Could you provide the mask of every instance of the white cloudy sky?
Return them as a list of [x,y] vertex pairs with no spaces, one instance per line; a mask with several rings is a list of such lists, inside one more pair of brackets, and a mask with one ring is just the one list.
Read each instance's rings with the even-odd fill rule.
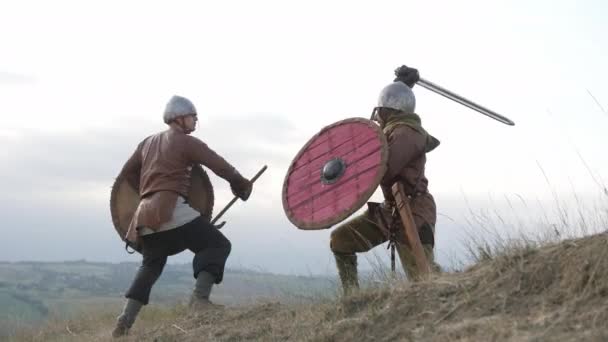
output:
[[[558,207],[592,212],[593,219],[602,223],[606,197],[601,192],[608,175],[605,132],[608,128],[608,20],[608,4],[602,1],[300,1],[169,1],[4,1],[0,3],[0,155],[0,214],[0,260],[53,260],[82,259],[107,261],[138,260],[125,254],[111,223],[108,206],[110,185],[123,163],[142,138],[164,128],[161,119],[163,106],[173,93],[190,97],[200,110],[200,128],[195,134],[249,176],[266,163],[270,168],[257,184],[251,200],[230,210],[225,234],[234,242],[230,266],[255,268],[276,272],[325,273],[334,271],[328,247],[329,231],[299,232],[284,216],[280,200],[282,180],[289,163],[300,147],[323,126],[347,117],[368,116],[380,89],[392,79],[392,69],[404,63],[418,68],[422,76],[514,119],[516,127],[505,126],[419,87],[415,88],[422,122],[443,144],[429,156],[427,175],[439,208],[438,255],[441,264],[450,265],[461,256],[461,241],[476,230],[476,214],[496,216],[495,228],[508,233],[522,222],[559,222]],[[214,178],[218,209],[231,197],[224,181]],[[385,251],[380,247],[376,255],[386,263]],[[189,261],[187,252],[172,261]],[[516,224],[503,223],[498,217],[512,219]],[[533,231],[537,226],[525,224],[523,229]]]

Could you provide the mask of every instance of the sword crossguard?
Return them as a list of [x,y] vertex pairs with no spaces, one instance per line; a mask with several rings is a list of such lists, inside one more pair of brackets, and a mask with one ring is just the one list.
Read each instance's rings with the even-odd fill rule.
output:
[[213,226],[217,229],[219,230],[220,229],[226,224],[226,221],[222,221],[220,224],[214,225]]

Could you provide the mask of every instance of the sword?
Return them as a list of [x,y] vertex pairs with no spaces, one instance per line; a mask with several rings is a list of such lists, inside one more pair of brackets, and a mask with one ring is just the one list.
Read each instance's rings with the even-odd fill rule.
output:
[[425,88],[474,110],[491,118],[511,126],[514,126],[514,122],[506,117],[473,102],[440,86],[427,80],[420,78],[417,84]]
[[[223,214],[239,199],[236,195],[216,216],[211,222],[213,226]],[[252,185],[262,174],[266,171],[267,167],[265,164],[251,180]],[[226,223],[224,220],[223,222],[215,226],[217,229],[221,229]]]

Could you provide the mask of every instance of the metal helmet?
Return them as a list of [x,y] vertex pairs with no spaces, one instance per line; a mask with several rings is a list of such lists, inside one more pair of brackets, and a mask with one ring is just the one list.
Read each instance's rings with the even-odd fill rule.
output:
[[166,106],[163,117],[164,122],[167,124],[179,117],[195,114],[197,114],[196,109],[191,101],[184,97],[174,95],[169,101]]
[[399,81],[390,84],[383,88],[379,95],[377,107],[389,108],[409,114],[414,113],[416,101],[415,100],[415,96],[412,90],[405,84]]

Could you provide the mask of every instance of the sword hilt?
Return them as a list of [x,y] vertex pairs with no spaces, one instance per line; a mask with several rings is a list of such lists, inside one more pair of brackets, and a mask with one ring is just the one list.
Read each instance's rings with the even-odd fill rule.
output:
[[[238,196],[235,196],[220,212],[211,222],[212,226],[220,217],[238,200]],[[267,167],[265,164],[256,174],[250,181],[252,184],[266,171]],[[215,227],[219,228],[218,229],[224,226],[225,222],[222,222],[222,223]]]

